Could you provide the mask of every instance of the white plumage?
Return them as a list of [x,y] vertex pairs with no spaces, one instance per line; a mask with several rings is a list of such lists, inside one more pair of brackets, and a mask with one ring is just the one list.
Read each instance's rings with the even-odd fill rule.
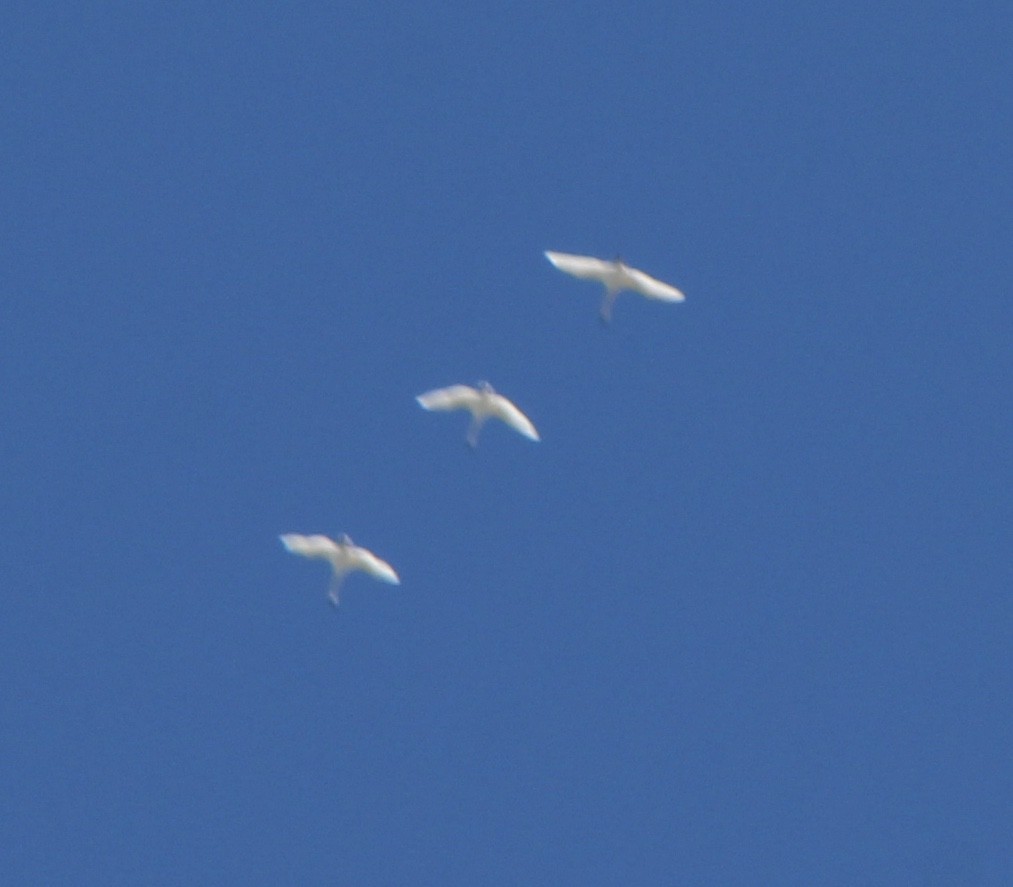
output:
[[466,441],[471,447],[476,448],[481,427],[488,418],[497,418],[524,436],[534,441],[539,441],[540,437],[532,422],[507,398],[495,392],[489,383],[483,382],[476,388],[460,384],[427,392],[417,397],[417,401],[425,410],[439,411],[466,410],[473,414]]
[[279,537],[285,548],[290,552],[307,558],[327,560],[332,566],[332,576],[329,588],[329,598],[336,607],[339,602],[339,593],[342,582],[347,574],[354,571],[361,571],[389,584],[400,585],[399,577],[391,565],[380,559],[367,549],[355,545],[347,535],[342,535],[337,542],[324,535],[316,535],[284,534]]
[[637,269],[630,267],[618,259],[611,261],[585,256],[546,251],[545,255],[556,268],[577,278],[595,280],[604,285],[605,293],[600,312],[603,321],[608,322],[611,318],[612,305],[620,291],[627,290],[633,291],[651,299],[672,302],[681,302],[685,300],[684,294],[676,288],[660,281]]

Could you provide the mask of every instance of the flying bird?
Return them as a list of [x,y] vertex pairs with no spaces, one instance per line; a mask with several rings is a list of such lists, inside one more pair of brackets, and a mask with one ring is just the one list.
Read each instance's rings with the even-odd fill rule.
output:
[[367,549],[356,546],[346,534],[341,535],[337,542],[324,535],[316,535],[284,534],[279,537],[285,548],[290,552],[307,558],[327,560],[332,568],[332,576],[329,587],[329,598],[336,607],[339,603],[339,594],[342,583],[347,574],[354,571],[361,571],[389,584],[400,585],[399,577],[391,565],[380,559]]
[[613,303],[620,292],[624,290],[634,291],[650,299],[672,302],[681,302],[685,300],[684,294],[676,288],[660,281],[637,269],[628,266],[619,258],[613,261],[578,255],[546,251],[545,255],[556,268],[577,278],[596,280],[604,285],[605,292],[600,311],[601,320],[606,323],[610,322]]
[[468,410],[473,416],[467,433],[467,443],[474,449],[477,445],[479,433],[485,421],[490,417],[499,419],[524,436],[534,441],[540,441],[539,434],[530,420],[507,398],[497,393],[488,382],[480,382],[477,389],[464,385],[455,385],[427,392],[417,397],[417,402],[428,411]]

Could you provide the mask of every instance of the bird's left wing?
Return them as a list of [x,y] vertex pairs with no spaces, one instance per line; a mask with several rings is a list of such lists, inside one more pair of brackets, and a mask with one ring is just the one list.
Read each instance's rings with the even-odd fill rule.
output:
[[297,534],[284,534],[279,537],[283,545],[289,552],[309,558],[316,558],[331,559],[334,553],[338,551],[338,547],[329,537],[322,535],[314,535],[308,536]]
[[477,390],[465,385],[454,385],[445,388],[432,390],[420,395],[416,399],[421,406],[428,410],[443,410],[468,409],[478,395]]
[[545,251],[545,255],[556,268],[575,277],[583,279],[603,280],[606,276],[615,270],[615,264],[611,262],[592,257],[548,251]]

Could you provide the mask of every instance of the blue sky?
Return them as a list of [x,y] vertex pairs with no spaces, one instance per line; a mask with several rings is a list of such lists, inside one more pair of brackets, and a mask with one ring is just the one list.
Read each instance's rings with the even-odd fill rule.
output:
[[[1010,377],[1010,19],[1003,3],[547,4],[9,4],[3,11],[0,367],[0,670],[0,877],[10,884],[373,884],[1000,885],[1012,882]],[[681,306],[621,296],[610,329],[597,324],[598,290],[553,270],[542,249],[623,257],[686,292]],[[465,417],[424,414],[412,398],[431,387],[488,378],[534,419],[542,444],[490,425],[474,454],[463,444]],[[326,568],[285,554],[276,534],[346,531],[399,569],[400,589],[352,577],[337,612],[326,603]]]

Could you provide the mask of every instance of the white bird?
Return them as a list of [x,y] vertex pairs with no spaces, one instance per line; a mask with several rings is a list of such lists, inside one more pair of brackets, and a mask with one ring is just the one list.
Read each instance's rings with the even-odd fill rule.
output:
[[284,534],[279,537],[285,548],[290,552],[307,558],[327,560],[332,566],[332,576],[329,588],[329,598],[336,607],[339,603],[339,593],[342,582],[347,574],[354,571],[361,571],[389,584],[400,585],[399,577],[391,565],[380,559],[367,549],[356,546],[348,536],[343,534],[337,542],[324,535],[316,535]]
[[650,299],[672,302],[681,302],[685,300],[684,294],[676,288],[660,281],[639,270],[625,264],[618,258],[614,261],[603,260],[598,258],[546,251],[545,255],[556,268],[577,278],[595,280],[605,285],[605,293],[600,312],[601,319],[606,323],[610,322],[613,303],[620,292],[624,290],[634,291]]
[[467,442],[473,448],[477,446],[479,433],[485,421],[490,417],[499,419],[524,436],[534,441],[540,441],[539,434],[530,420],[507,398],[497,393],[488,382],[480,382],[477,389],[464,385],[455,385],[427,392],[417,397],[417,401],[425,410],[446,411],[464,409],[473,414],[467,435]]

